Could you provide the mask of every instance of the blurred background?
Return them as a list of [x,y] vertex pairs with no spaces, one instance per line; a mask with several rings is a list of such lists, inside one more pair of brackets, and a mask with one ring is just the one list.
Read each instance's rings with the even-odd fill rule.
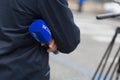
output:
[[[83,6],[83,11],[86,12],[100,13],[107,12],[120,12],[120,11],[119,7],[120,8],[119,4],[112,2],[115,0],[81,0],[84,1]],[[78,1],[80,0],[68,0],[69,4],[69,7],[73,10],[77,10],[78,8]],[[120,0],[118,0],[118,1],[119,1]]]
[[[80,28],[81,34],[81,42],[77,48],[76,50],[69,54],[61,54],[55,55],[51,53],[50,56],[51,75],[51,80],[92,80],[92,78],[107,48],[110,42],[111,41],[117,27],[120,26],[120,17],[107,19],[102,20],[98,20],[97,21],[96,16],[100,14],[112,12],[113,13],[120,13],[120,5],[117,3],[112,2],[112,0],[86,0],[84,1],[82,6],[82,10],[79,10],[79,7],[78,0],[68,0],[69,6],[73,14],[76,25]],[[112,51],[113,54],[117,51],[118,47],[120,44],[120,36],[118,36],[115,42],[115,44]],[[112,63],[112,60],[114,56],[112,55],[108,61],[108,64]],[[114,62],[117,63],[117,62],[118,61]],[[104,73],[103,74],[104,76]]]

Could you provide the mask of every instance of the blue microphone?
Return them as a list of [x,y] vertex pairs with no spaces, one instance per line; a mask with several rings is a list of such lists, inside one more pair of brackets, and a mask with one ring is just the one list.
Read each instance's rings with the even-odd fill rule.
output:
[[[41,20],[35,20],[29,27],[29,32],[33,38],[39,42],[39,43],[43,43],[46,44],[46,47],[49,48],[47,44],[49,43],[52,38],[52,37],[49,27],[48,29],[48,25],[44,22],[46,21],[39,19]],[[58,54],[58,51],[53,52],[56,54]]]
[[45,22],[46,21],[39,19],[41,20],[35,20],[29,27],[29,32],[32,36],[34,38],[40,43],[45,43],[45,44],[50,42],[50,41],[52,38],[50,30]]

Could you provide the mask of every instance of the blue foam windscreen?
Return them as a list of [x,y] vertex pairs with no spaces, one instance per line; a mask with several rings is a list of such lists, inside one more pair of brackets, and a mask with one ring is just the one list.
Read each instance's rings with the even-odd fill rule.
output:
[[51,39],[52,38],[51,33],[49,29],[47,23],[46,25],[45,21],[40,19],[41,20],[35,20],[29,27],[29,32],[32,36],[33,37],[39,42],[42,43],[49,43]]

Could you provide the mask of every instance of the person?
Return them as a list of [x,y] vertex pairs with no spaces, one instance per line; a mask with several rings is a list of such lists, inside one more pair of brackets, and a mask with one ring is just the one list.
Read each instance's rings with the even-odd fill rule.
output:
[[86,0],[78,0],[78,12],[82,12],[83,5],[85,1]]
[[[62,53],[66,54],[70,53],[77,47],[80,42],[80,29],[75,25],[72,13],[70,9],[68,8],[68,4],[67,0],[0,0],[0,79],[3,80],[48,80],[51,78],[50,77],[49,56],[48,51],[53,52],[57,50]],[[49,48],[48,50],[42,45],[32,38],[28,31],[28,27],[34,20],[38,20],[36,19],[42,19],[48,24],[51,31],[52,35],[53,38],[49,44],[48,43]]]

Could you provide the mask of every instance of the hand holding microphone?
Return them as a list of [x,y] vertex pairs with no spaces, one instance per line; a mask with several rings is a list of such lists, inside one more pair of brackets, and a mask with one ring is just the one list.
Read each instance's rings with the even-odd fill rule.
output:
[[29,27],[29,32],[35,40],[36,40],[40,43],[41,43],[42,46],[46,46],[47,47],[47,51],[50,52],[54,52],[56,55],[58,53],[57,48],[57,46],[54,40],[53,38],[52,40],[52,36],[50,31],[47,25],[44,21],[45,20],[37,20],[33,22]]
[[49,41],[47,52],[53,52],[57,51],[57,46],[54,40],[55,39],[51,39],[50,43]]

